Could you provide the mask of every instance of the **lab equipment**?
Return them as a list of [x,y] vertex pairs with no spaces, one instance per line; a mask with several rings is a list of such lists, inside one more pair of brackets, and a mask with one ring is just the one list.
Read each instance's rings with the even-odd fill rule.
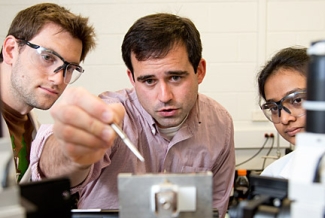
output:
[[280,178],[252,175],[252,174],[249,176],[250,180],[250,185],[248,199],[240,202],[235,206],[230,207],[228,212],[229,218],[266,218],[270,217],[274,218],[278,217],[285,218],[289,218],[290,212],[290,202],[288,199],[288,180]]
[[237,172],[238,175],[235,181],[234,186],[234,197],[239,201],[246,199],[248,196],[249,185],[249,181],[247,177],[247,170],[245,169],[238,169]]
[[24,207],[20,203],[20,192],[19,188],[16,184],[14,174],[15,176],[15,172],[14,165],[12,156],[11,143],[8,137],[2,137],[0,140],[0,179],[1,183],[0,190],[0,218],[21,218],[25,217],[25,211]]
[[125,173],[119,174],[118,179],[119,207],[119,218],[169,218],[173,217],[186,218],[213,218],[212,195],[212,172],[205,172],[203,173],[195,173],[173,174],[164,173],[136,175]]
[[325,152],[325,68],[325,40],[313,42],[308,51],[310,58],[307,81],[307,99],[303,105],[306,110],[306,123],[305,132],[301,133],[296,136],[296,151],[294,162],[294,166],[292,170],[292,175],[289,179],[289,199],[293,201],[291,205],[291,214],[293,218],[311,217],[316,218],[324,217],[325,195],[325,182],[318,179],[325,175],[320,169]]

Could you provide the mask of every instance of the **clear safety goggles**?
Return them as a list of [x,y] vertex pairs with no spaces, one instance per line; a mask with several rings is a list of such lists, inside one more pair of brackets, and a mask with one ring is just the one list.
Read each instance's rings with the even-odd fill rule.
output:
[[305,110],[302,105],[303,105],[304,100],[306,100],[306,92],[305,90],[303,91],[299,91],[291,93],[284,97],[279,101],[278,102],[270,101],[269,101],[265,103],[260,106],[263,112],[268,119],[275,124],[280,123],[281,119],[281,112],[284,111],[292,116],[296,117],[300,117],[304,115],[305,115]]
[[32,43],[28,41],[24,40],[20,40],[23,42],[31,48],[35,49],[35,52],[30,55],[31,61],[35,66],[46,72],[46,71],[50,71],[54,73],[58,73],[59,71],[63,70],[63,72],[64,82],[67,84],[71,84],[77,80],[85,70],[82,67],[77,64],[68,62],[63,59],[59,54],[54,51],[51,50]]

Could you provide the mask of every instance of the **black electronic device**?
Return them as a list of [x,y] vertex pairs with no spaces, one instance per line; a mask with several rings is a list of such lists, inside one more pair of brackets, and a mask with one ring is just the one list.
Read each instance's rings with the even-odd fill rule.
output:
[[30,204],[34,205],[36,209],[29,210],[29,206],[23,205],[26,209],[26,218],[59,218],[71,218],[71,204],[72,206],[70,191],[70,180],[67,178],[57,178],[55,179],[47,179],[40,181],[31,182],[22,184],[19,185],[21,197],[24,201],[21,202],[27,201]]
[[265,218],[270,217],[280,217],[282,218],[289,217],[290,207],[290,202],[287,197],[288,197],[288,180],[286,179],[271,177],[255,175],[249,175],[250,185],[248,199],[244,201],[241,201],[238,205],[234,205],[230,207],[228,211],[230,218],[246,218],[261,217]]
[[[263,195],[268,196],[271,198],[268,200],[273,201],[274,199],[278,199],[281,201],[288,197],[288,180],[286,179],[273,177],[263,176],[254,175],[250,175],[250,187],[248,199],[253,199],[257,197]],[[273,202],[268,202],[269,204],[273,204]]]

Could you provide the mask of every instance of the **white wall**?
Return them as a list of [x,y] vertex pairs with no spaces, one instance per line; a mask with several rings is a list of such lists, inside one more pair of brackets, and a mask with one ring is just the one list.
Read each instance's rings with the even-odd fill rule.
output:
[[[229,111],[233,117],[235,128],[236,162],[241,163],[255,154],[265,141],[264,133],[273,133],[278,141],[276,132],[272,124],[264,119],[257,105],[257,95],[256,74],[261,67],[275,52],[284,47],[295,45],[302,45],[308,47],[312,41],[325,38],[325,0],[205,0],[57,0],[51,2],[61,4],[75,12],[90,17],[90,21],[95,26],[98,37],[98,45],[95,51],[90,54],[83,65],[87,71],[73,86],[83,86],[96,95],[106,90],[116,90],[131,86],[126,75],[126,69],[121,57],[120,47],[125,33],[135,20],[147,14],[159,12],[169,12],[188,17],[194,22],[201,33],[203,45],[203,55],[207,62],[207,74],[205,80],[200,87],[200,91],[222,103]],[[0,40],[4,40],[11,21],[18,11],[33,4],[44,2],[36,0],[29,0],[27,4],[25,0],[0,0]],[[261,169],[263,160],[261,156],[269,151],[265,149],[257,157],[241,166],[250,169]],[[37,111],[40,121],[49,124],[52,120],[47,111]],[[283,147],[289,147],[288,143],[281,139],[279,145]],[[266,146],[271,147],[271,140]],[[270,154],[275,155],[275,150]],[[266,165],[272,161],[268,160]]]

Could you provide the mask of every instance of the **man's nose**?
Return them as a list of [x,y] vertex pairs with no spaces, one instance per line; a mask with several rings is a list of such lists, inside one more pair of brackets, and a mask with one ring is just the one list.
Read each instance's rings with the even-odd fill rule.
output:
[[168,84],[164,83],[163,82],[160,86],[159,94],[157,95],[160,97],[158,97],[160,101],[165,103],[170,101],[173,97],[172,91]]
[[63,83],[64,83],[64,68],[63,68],[59,70],[54,72],[53,70],[48,76],[48,79],[55,85],[59,85]]

